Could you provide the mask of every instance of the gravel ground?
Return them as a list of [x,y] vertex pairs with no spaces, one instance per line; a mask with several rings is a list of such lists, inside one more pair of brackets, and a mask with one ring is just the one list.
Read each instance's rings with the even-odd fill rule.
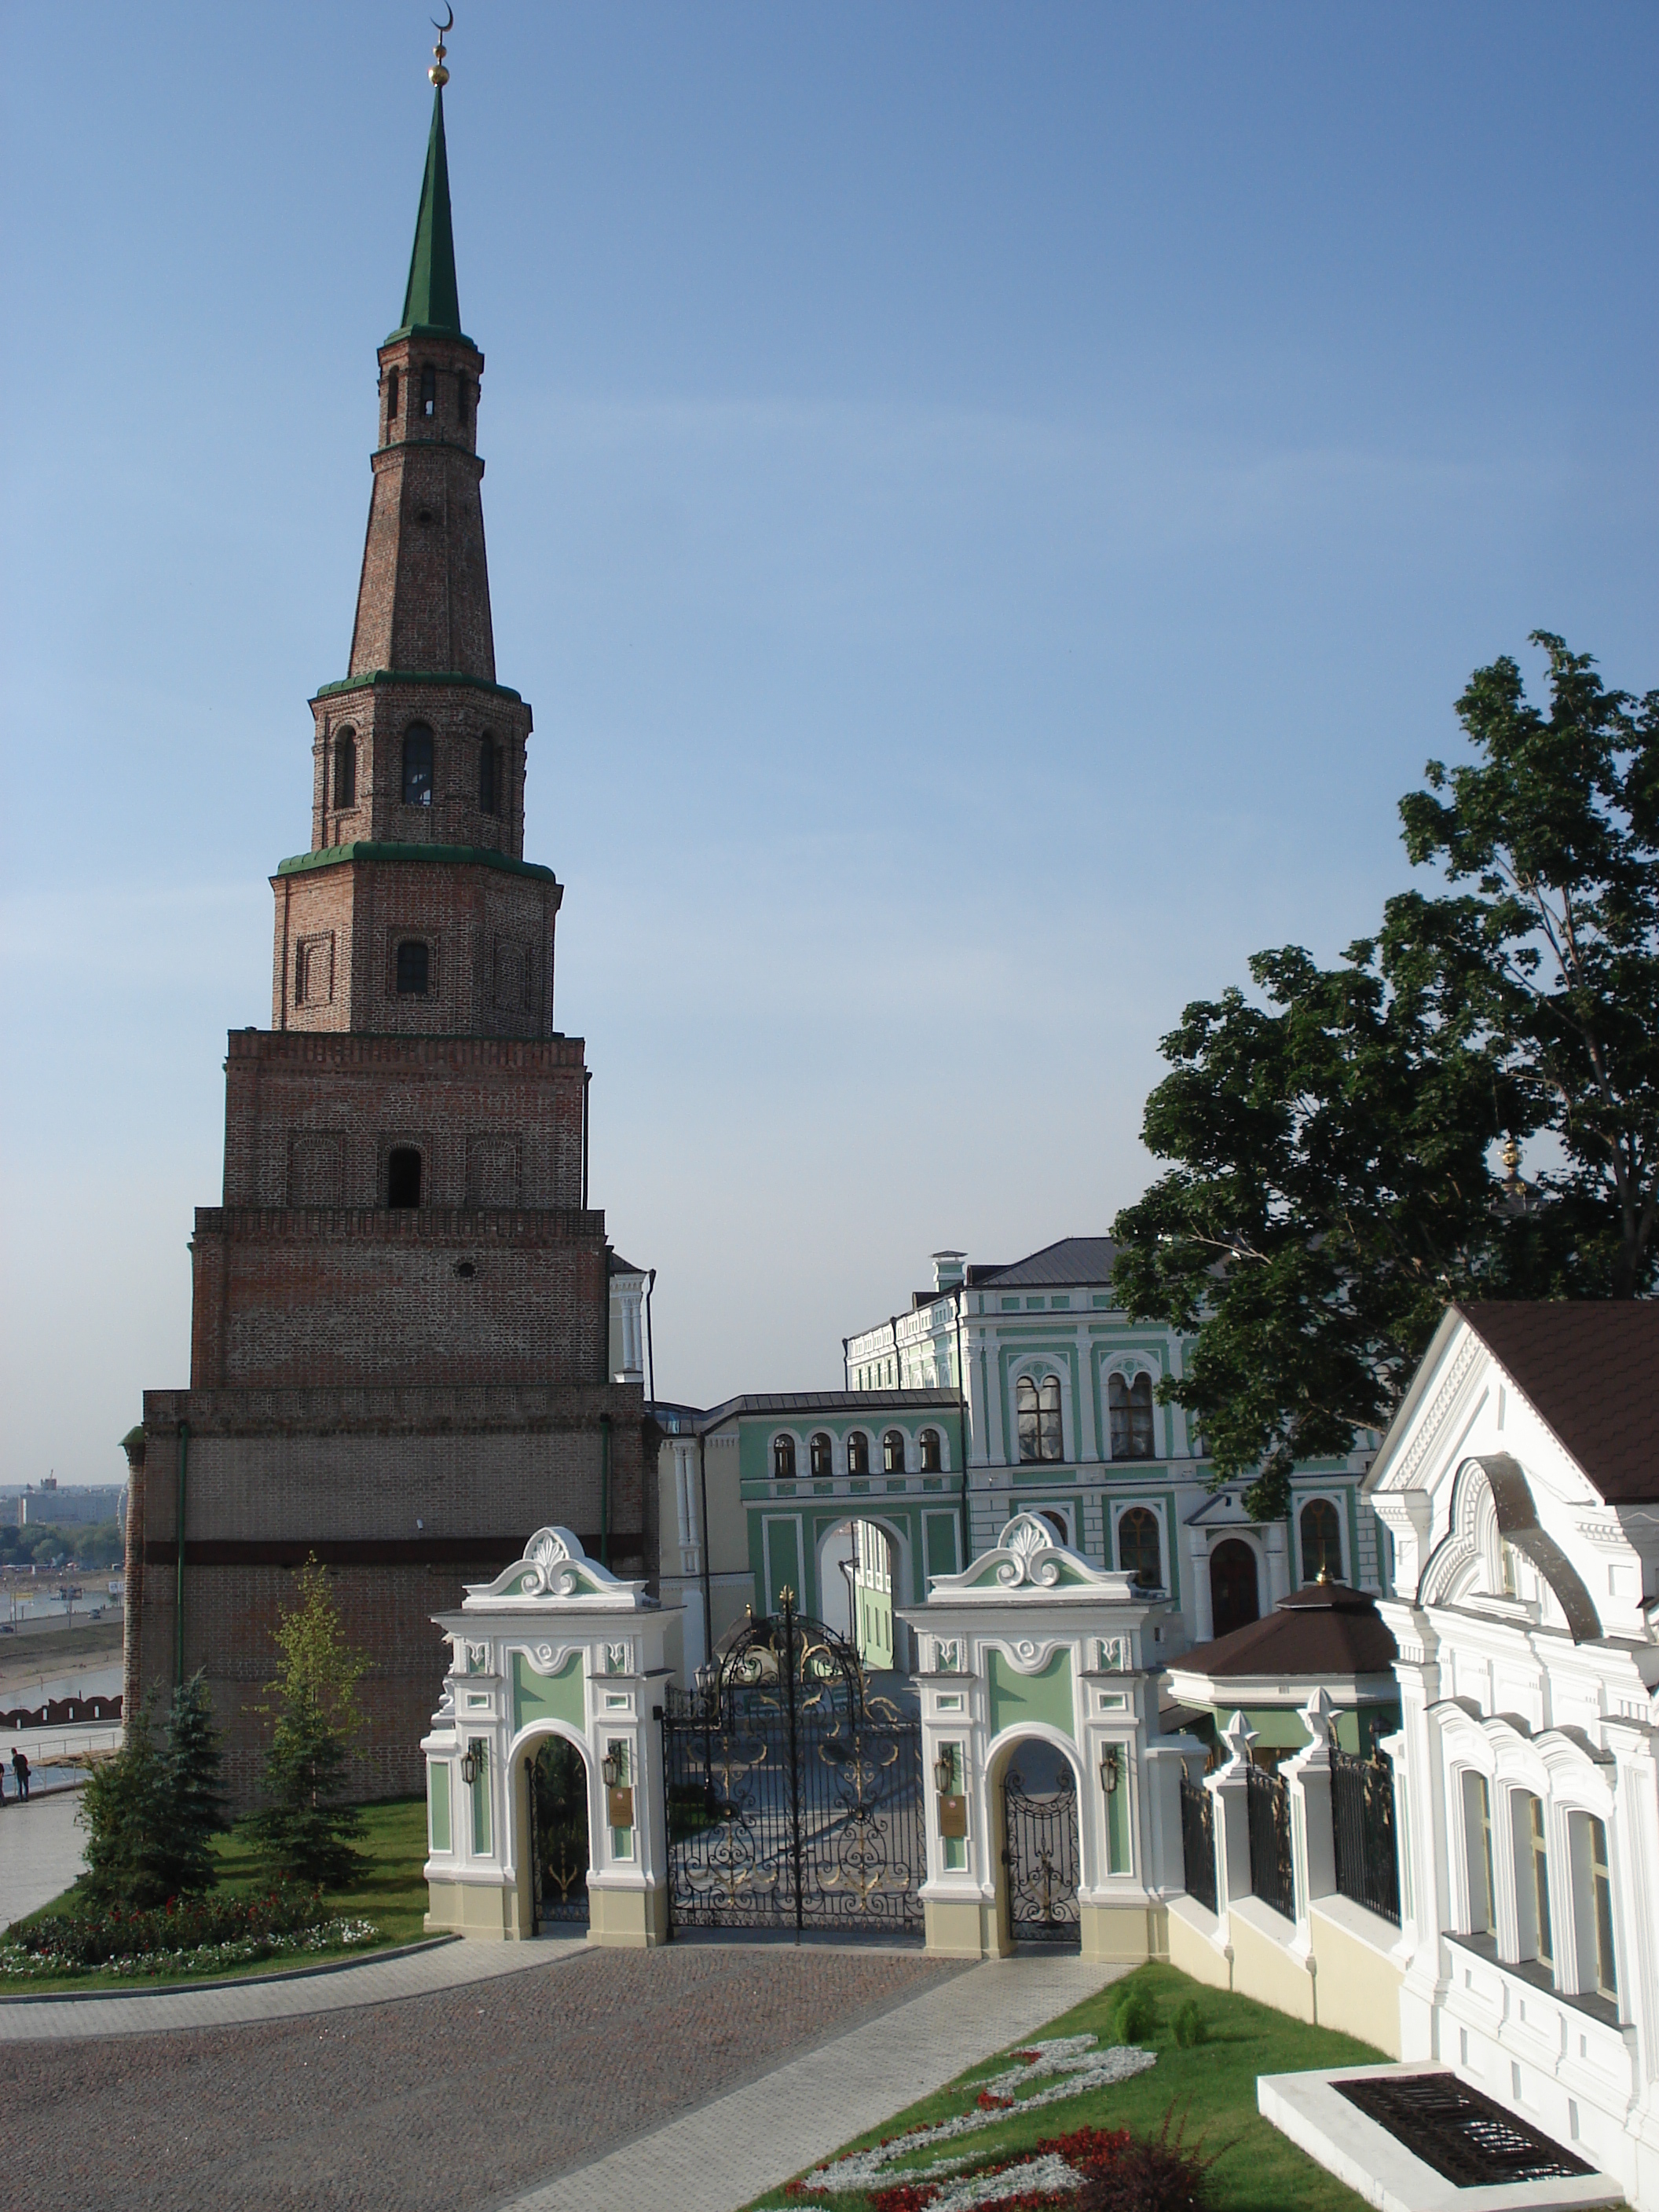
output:
[[0,2049],[0,2108],[6,2113],[5,2201],[17,2212],[256,2208],[278,2212],[336,2207],[370,2212],[478,2212],[605,2153],[962,1971],[947,1962],[850,1948],[684,1944],[648,1953],[593,1950],[569,1962],[437,1995],[277,2023]]

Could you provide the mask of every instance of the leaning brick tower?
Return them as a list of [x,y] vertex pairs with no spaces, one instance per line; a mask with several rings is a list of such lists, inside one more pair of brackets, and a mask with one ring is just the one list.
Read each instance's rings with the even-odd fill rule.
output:
[[523,801],[531,709],[496,678],[476,437],[484,358],[460,324],[449,196],[441,58],[413,253],[400,324],[380,349],[378,444],[349,672],[313,698],[312,847],[277,867],[270,1027],[228,1037],[223,1204],[196,1212],[190,1389],[146,1391],[143,1425],[129,1437],[127,1706],[205,1666],[239,1802],[255,1791],[262,1736],[251,1705],[273,1668],[270,1635],[297,1566],[313,1553],[330,1569],[353,1634],[374,1657],[356,1784],[365,1796],[420,1787],[419,1745],[443,1677],[443,1646],[429,1617],[518,1555],[536,1526],[562,1522],[619,1571],[655,1575],[654,1486],[643,1480],[646,1413],[641,1388],[608,1380],[608,1252],[603,1213],[586,1206],[585,1046],[554,1029],[554,928],[562,892],[551,869],[523,858]]

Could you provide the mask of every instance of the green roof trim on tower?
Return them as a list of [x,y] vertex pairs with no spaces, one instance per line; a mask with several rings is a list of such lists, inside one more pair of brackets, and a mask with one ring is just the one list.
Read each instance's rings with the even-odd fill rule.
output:
[[455,337],[470,344],[462,330],[459,315],[441,88],[434,90],[434,101],[413,248],[401,324],[387,342],[415,332]]
[[280,861],[276,872],[278,878],[344,864],[362,863],[429,864],[479,866],[549,883],[557,883],[554,870],[542,864],[526,862],[490,848],[386,841],[360,841],[314,849]]

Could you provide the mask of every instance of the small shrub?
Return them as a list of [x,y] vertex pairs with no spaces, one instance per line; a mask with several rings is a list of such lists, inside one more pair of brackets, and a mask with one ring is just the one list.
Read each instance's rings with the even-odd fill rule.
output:
[[1158,2024],[1158,2010],[1151,1993],[1141,1984],[1133,1981],[1127,1985],[1112,2009],[1110,2023],[1110,2040],[1116,2045],[1145,2045],[1154,2036]]
[[1201,2155],[1201,2141],[1188,2147],[1184,2142],[1185,2114],[1172,2135],[1173,2106],[1166,2111],[1159,2133],[1156,2137],[1132,2138],[1115,2157],[1092,2172],[1072,2202],[1073,2212],[1206,2212],[1211,2203],[1207,2173],[1222,2152]]
[[1182,2049],[1194,2048],[1207,2040],[1207,2024],[1197,1999],[1189,1996],[1178,2007],[1172,2018],[1171,2025],[1175,2043]]

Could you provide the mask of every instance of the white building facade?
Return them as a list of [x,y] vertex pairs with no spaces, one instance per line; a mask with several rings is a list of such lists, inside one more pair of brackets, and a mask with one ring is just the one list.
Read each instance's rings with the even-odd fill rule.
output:
[[1618,2180],[1638,2206],[1659,2209],[1659,1306],[1624,1302],[1607,1304],[1476,1304],[1450,1309],[1379,1452],[1366,1489],[1393,1542],[1393,1595],[1380,1607],[1397,1641],[1403,1720],[1395,1753],[1401,1844],[1401,2057],[1437,2059]]

